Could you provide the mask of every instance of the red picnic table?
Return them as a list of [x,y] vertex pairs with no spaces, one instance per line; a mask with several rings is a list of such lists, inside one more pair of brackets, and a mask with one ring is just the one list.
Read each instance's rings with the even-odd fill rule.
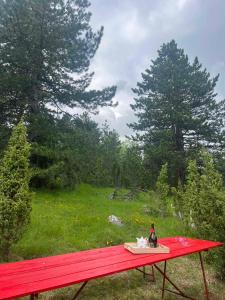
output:
[[[0,265],[0,299],[15,299],[19,297],[30,295],[30,299],[37,299],[39,293],[79,283],[83,283],[72,299],[76,299],[88,281],[98,278],[132,269],[136,269],[143,273],[144,277],[148,274],[153,281],[154,279],[154,269],[158,270],[163,277],[162,298],[164,298],[164,292],[168,291],[192,300],[193,298],[189,297],[175,285],[166,273],[167,260],[195,253],[199,253],[201,267],[202,269],[206,300],[209,296],[201,252],[215,247],[222,246],[222,243],[210,241],[193,239],[181,237],[172,237],[170,238],[162,238],[158,242],[170,248],[170,253],[165,254],[133,254],[126,250],[123,245],[109,247],[90,250],[67,254],[35,259],[12,263],[8,263]],[[167,280],[176,290],[171,290],[164,287]],[[151,274],[146,273],[145,267],[150,265],[152,270]],[[164,262],[164,268],[162,271],[156,263]]]

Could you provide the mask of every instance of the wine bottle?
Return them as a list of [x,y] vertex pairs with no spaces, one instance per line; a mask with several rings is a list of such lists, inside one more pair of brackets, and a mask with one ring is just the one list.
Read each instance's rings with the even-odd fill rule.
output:
[[152,224],[150,229],[150,233],[149,240],[150,247],[155,248],[157,247],[157,237],[155,231],[154,224]]

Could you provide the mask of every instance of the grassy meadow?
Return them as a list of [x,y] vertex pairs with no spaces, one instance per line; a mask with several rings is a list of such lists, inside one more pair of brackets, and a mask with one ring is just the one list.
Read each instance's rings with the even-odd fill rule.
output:
[[[139,236],[147,236],[150,224],[155,222],[158,237],[182,235],[186,234],[182,224],[172,216],[163,218],[151,215],[151,211],[154,211],[155,201],[154,195],[149,193],[140,193],[135,200],[129,201],[119,200],[110,200],[109,197],[114,189],[108,188],[95,188],[88,185],[81,185],[73,191],[38,191],[34,197],[31,223],[23,238],[13,249],[12,260],[19,260],[65,253],[107,246],[135,240]],[[156,284],[150,283],[142,277],[141,273],[134,271],[130,271],[89,282],[79,299],[107,299],[111,300],[116,299],[161,299],[160,287],[162,279],[158,275]],[[199,261],[193,256],[170,261],[168,265],[169,275],[189,294],[200,299],[205,299],[201,296],[202,282]],[[206,265],[206,272],[209,283],[209,288],[213,299],[225,300],[225,285],[216,279],[215,272],[211,266]],[[70,299],[80,285],[76,285],[67,288],[41,294],[39,299],[52,300],[63,300]],[[108,216],[114,214],[122,220],[124,225],[120,227],[107,222]],[[165,299],[177,299],[179,296],[167,294]]]

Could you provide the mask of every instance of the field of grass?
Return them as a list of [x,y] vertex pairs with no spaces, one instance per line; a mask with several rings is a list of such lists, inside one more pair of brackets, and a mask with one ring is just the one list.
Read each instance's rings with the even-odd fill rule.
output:
[[[109,196],[113,190],[109,188],[96,188],[86,185],[82,185],[73,191],[47,191],[37,192],[33,204],[31,223],[24,237],[13,249],[13,255],[12,259],[17,260],[72,252],[85,249],[89,249],[107,246],[135,240],[137,236],[147,236],[150,223],[155,223],[159,237],[181,235],[185,234],[182,224],[172,216],[163,218],[151,216],[151,213],[146,213],[146,207],[155,205],[153,196],[147,193],[141,193],[134,201],[114,200],[109,200]],[[112,300],[117,299],[160,299],[161,295],[159,289],[161,285],[161,277],[157,278],[156,285],[145,281],[140,273],[136,271],[130,271],[90,282],[81,295],[80,299],[91,299],[95,300],[106,299]],[[205,299],[199,294],[202,290],[202,279],[199,267],[199,262],[194,258],[182,258],[169,262],[168,270],[172,278],[189,294],[200,299]],[[225,285],[216,279],[214,269],[210,266],[206,265],[209,286],[213,299],[225,300]],[[54,291],[40,295],[40,299],[51,300],[62,300],[71,299],[79,285]],[[117,216],[125,223],[121,227],[108,223],[107,217],[113,214]],[[178,299],[177,295],[166,295],[165,299]]]

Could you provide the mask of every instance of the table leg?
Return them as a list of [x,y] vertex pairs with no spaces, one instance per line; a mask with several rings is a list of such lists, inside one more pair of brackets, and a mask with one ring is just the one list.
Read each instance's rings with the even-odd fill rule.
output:
[[166,274],[167,261],[165,261],[164,264],[163,279],[162,294],[162,299],[164,299],[165,285],[166,276],[165,278]]
[[143,278],[145,279],[147,275],[149,277],[149,281],[151,282],[155,282],[156,280],[155,281],[154,269],[153,265],[151,266],[152,272],[150,273],[146,271],[146,267],[145,265],[142,269],[136,268],[136,270],[142,273],[143,273]]
[[145,280],[146,270],[145,266],[143,266],[143,267],[143,277]]
[[209,293],[206,279],[204,267],[202,256],[200,251],[199,254],[199,255],[201,266],[203,276],[205,291],[205,297],[207,300],[211,299],[209,297]]
[[[155,264],[154,266],[160,273],[163,277],[163,281],[162,296],[162,300],[164,296],[164,293],[165,291],[176,294],[185,298],[193,300],[197,300],[196,299],[188,296],[184,294],[185,293],[181,291],[177,286],[166,274],[166,266],[164,263],[164,271],[162,270]],[[173,290],[171,290],[167,288],[165,288],[165,280],[167,280],[177,291],[177,292]]]
[[150,281],[155,282],[156,282],[154,270],[154,265],[151,266],[152,270],[152,280]]
[[34,294],[30,295],[30,300],[33,300],[38,299],[38,294]]
[[81,292],[88,282],[89,281],[87,281],[83,283],[76,293],[72,299],[73,300],[77,299],[77,298]]

